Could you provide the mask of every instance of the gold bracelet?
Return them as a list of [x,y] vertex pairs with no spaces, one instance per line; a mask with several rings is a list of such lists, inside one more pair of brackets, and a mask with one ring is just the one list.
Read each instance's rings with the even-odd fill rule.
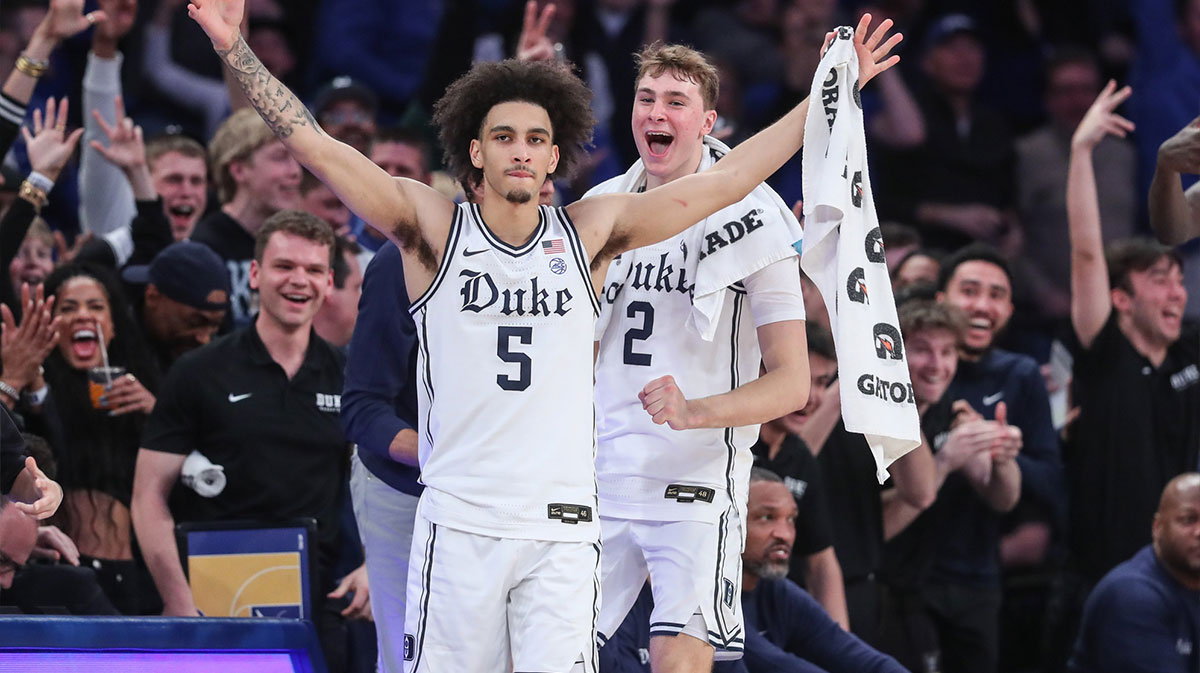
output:
[[18,71],[32,78],[39,78],[44,75],[49,65],[49,60],[36,61],[27,57],[23,52],[17,59],[15,66]]
[[18,196],[33,204],[39,211],[48,201],[48,199],[46,191],[34,185],[26,179],[21,184],[19,189]]

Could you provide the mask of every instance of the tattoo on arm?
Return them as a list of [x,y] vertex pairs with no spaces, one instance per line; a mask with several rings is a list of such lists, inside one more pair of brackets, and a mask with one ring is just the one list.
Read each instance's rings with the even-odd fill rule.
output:
[[287,139],[297,126],[310,126],[319,133],[324,133],[309,111],[292,92],[270,73],[250,48],[243,37],[239,36],[237,42],[228,50],[217,50],[218,54],[230,69],[241,86],[247,98],[277,137]]

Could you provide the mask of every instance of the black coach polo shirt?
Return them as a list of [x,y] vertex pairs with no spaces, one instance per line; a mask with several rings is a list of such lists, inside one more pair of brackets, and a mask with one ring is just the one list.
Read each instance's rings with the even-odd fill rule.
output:
[[303,364],[291,381],[268,353],[253,324],[183,356],[169,371],[144,434],[142,448],[187,456],[195,449],[223,469],[228,483],[216,497],[203,497],[180,482],[171,495],[170,506],[176,522],[242,519],[273,519],[308,516],[317,518],[322,568],[327,569],[336,552],[339,492],[348,476],[348,445],[343,438],[338,420],[345,358],[313,332]]
[[1074,404],[1080,407],[1080,418],[1071,426],[1065,457],[1070,493],[1070,541],[1076,568],[1093,583],[1151,541],[1151,522],[1167,481],[1180,473],[1196,470],[1200,440],[1200,332],[1195,324],[1185,323],[1179,340],[1169,347],[1165,359],[1157,368],[1135,349],[1118,327],[1115,310],[1088,350],[1076,347],[1073,383]]

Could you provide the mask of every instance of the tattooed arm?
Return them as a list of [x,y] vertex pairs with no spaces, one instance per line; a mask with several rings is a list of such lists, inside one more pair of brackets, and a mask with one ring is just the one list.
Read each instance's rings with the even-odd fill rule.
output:
[[[356,150],[325,133],[296,95],[270,73],[249,47],[239,31],[245,0],[193,0],[188,6],[189,15],[205,30],[217,52],[253,107],[299,162],[331,188],[349,208],[404,249],[426,258],[429,246],[425,241],[443,242],[454,205],[432,189],[416,181],[392,177]],[[424,213],[431,224],[426,228],[417,213]]]

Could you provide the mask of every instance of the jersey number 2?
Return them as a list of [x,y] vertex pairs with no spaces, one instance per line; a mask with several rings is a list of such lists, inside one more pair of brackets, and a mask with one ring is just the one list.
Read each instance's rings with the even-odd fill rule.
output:
[[527,354],[510,350],[512,337],[516,337],[518,342],[523,345],[530,345],[532,341],[532,326],[498,326],[497,356],[504,362],[519,364],[519,374],[515,379],[506,374],[498,374],[496,378],[497,383],[502,389],[510,391],[525,391],[531,383],[531,371],[532,361]]
[[628,305],[626,313],[628,318],[635,319],[640,313],[642,317],[642,327],[633,327],[628,330],[625,336],[623,354],[624,363],[628,365],[651,366],[652,354],[634,352],[634,340],[647,340],[652,335],[654,320],[654,308],[650,303],[642,301],[634,301]]

